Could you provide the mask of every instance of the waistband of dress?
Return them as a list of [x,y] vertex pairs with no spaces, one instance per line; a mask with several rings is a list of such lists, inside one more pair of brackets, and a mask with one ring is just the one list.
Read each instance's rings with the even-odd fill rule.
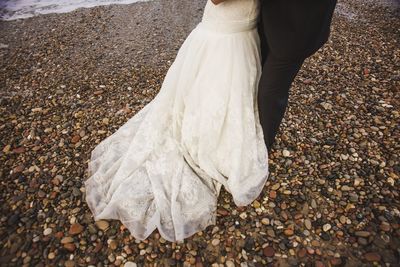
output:
[[224,33],[234,33],[248,31],[253,29],[257,27],[258,18],[255,19],[247,21],[226,21],[206,20],[202,20],[199,24],[200,27],[212,31]]

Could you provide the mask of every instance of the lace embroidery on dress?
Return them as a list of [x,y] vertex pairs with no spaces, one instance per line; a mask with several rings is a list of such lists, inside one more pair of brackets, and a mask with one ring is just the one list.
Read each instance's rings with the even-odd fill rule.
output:
[[256,99],[258,82],[261,72],[259,38],[256,28],[249,28],[257,17],[260,4],[255,0],[231,0],[216,6],[209,0],[206,6],[203,20],[190,34],[184,42],[166,75],[160,91],[155,98],[116,131],[101,142],[93,149],[88,166],[89,177],[85,182],[87,203],[96,220],[105,219],[118,219],[126,226],[134,237],[140,240],[145,239],[157,228],[164,239],[172,242],[183,239],[216,223],[217,200],[222,186],[231,194],[237,207],[248,205],[258,197],[268,177],[268,156],[258,115]]

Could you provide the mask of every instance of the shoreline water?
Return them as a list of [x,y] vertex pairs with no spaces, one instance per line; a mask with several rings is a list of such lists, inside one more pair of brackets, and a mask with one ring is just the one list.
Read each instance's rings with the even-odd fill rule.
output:
[[[17,2],[14,0],[5,0],[0,3],[0,21],[11,21],[29,18],[49,14],[59,14],[68,13],[83,8],[92,8],[101,6],[120,5],[128,5],[141,2],[153,1],[155,0],[108,0],[104,1],[94,0],[82,0],[68,1],[62,2],[54,0],[54,2],[41,0],[28,2],[32,0],[21,2]],[[338,14],[352,18],[356,17],[356,11],[349,7],[348,3],[344,3],[339,2],[336,11]],[[377,2],[373,0],[368,0],[363,2],[366,4],[376,4],[393,9],[398,9],[400,4],[400,0],[381,0]]]
[[38,15],[60,13],[67,13],[75,10],[81,8],[91,8],[99,6],[105,6],[118,4],[119,5],[130,4],[143,1],[152,1],[150,0],[109,0],[105,1],[93,0],[77,0],[69,1],[45,0],[47,1],[41,0],[26,0],[22,1],[10,0],[5,0],[0,3],[0,20],[6,21],[10,21],[19,19],[23,19],[33,17]]

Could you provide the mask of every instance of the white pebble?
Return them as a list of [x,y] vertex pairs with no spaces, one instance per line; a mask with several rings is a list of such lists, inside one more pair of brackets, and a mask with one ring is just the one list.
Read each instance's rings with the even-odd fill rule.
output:
[[289,151],[285,149],[284,151],[283,149],[283,156],[285,157],[289,157],[290,156],[290,152]]
[[212,245],[215,246],[219,245],[220,241],[219,239],[213,239],[212,241]]
[[44,230],[43,233],[45,236],[50,235],[52,233],[52,229],[50,228],[48,228]]
[[323,229],[325,232],[330,230],[331,229],[331,225],[329,224],[324,224],[323,227]]
[[137,267],[137,264],[133,262],[129,261],[127,262],[122,266],[127,267]]

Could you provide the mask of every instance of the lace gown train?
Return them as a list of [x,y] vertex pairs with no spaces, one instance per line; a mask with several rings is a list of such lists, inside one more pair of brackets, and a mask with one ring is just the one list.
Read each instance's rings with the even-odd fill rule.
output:
[[209,0],[206,5],[202,21],[185,40],[167,74],[160,90],[156,97],[131,118],[114,133],[103,140],[92,151],[88,169],[89,177],[85,182],[86,200],[95,220],[106,219],[119,219],[136,239],[145,240],[157,227],[162,237],[170,241],[180,241],[216,222],[217,199],[222,186],[231,194],[237,207],[248,205],[259,196],[268,177],[268,156],[259,119],[256,100],[257,85],[261,70],[259,40],[256,25],[260,3],[256,0],[232,0],[216,5]]

